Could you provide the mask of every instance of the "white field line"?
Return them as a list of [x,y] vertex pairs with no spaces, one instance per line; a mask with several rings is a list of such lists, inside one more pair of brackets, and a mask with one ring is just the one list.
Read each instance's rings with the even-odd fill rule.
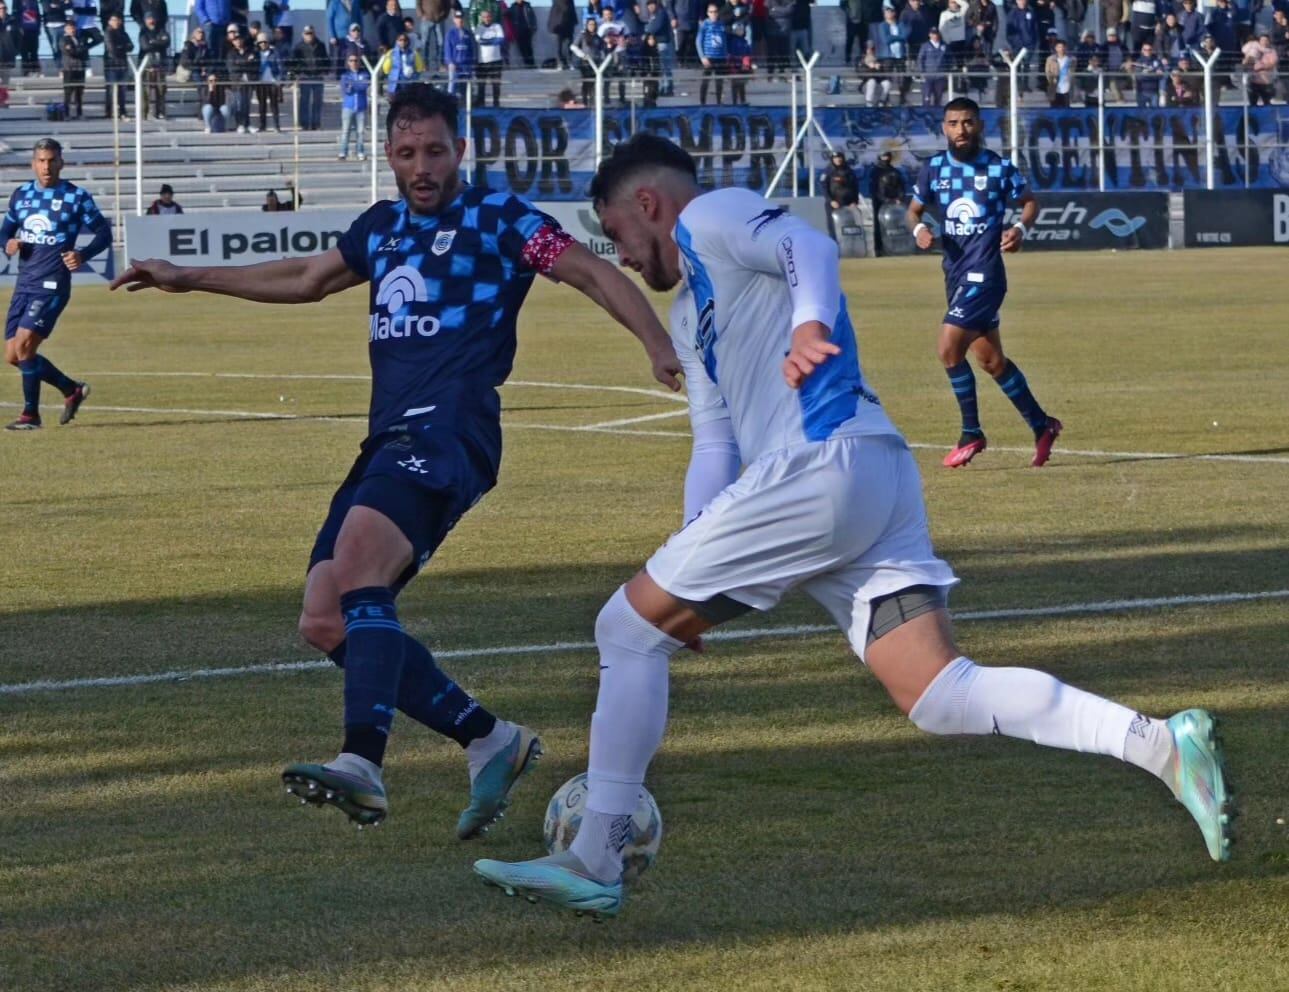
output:
[[[347,423],[362,423],[367,415],[331,416],[282,413],[259,411],[91,405],[88,412],[131,413],[162,415],[175,414],[257,420]],[[1253,464],[1289,464],[1289,456],[1241,454],[1219,454],[1123,451],[1099,449],[1069,449],[1058,446],[1053,451],[1064,456],[1106,459],[1176,460],[1226,462]],[[555,432],[596,433],[649,437],[690,438],[690,431],[635,430],[626,425],[681,416],[687,411],[678,410],[664,413],[587,425],[563,425],[520,423],[507,419],[502,423],[506,430],[539,430]],[[941,452],[949,450],[947,445],[909,442],[912,449]],[[1007,453],[1030,454],[1033,449],[1026,447],[991,446],[990,450]],[[657,398],[672,398],[669,394],[648,390],[629,389]],[[572,388],[626,390],[630,387],[568,386]],[[0,403],[0,408],[20,408],[19,403]],[[509,383],[513,385],[553,386],[557,384],[527,383]],[[61,404],[46,405],[53,409],[61,409]]]
[[[1055,451],[1065,456],[1095,458],[1128,458],[1150,460],[1183,460],[1252,463],[1289,464],[1289,456],[1241,454],[1217,454],[1069,449],[1058,446]],[[167,372],[100,372],[86,373],[87,378],[102,377],[202,378],[264,380],[368,381],[370,376],[359,374],[260,373],[199,372],[191,371]],[[559,432],[609,433],[640,436],[685,438],[691,435],[686,431],[652,431],[619,429],[633,424],[681,416],[685,411],[672,412],[608,421],[580,426],[505,423],[507,429],[545,430]],[[112,412],[165,414],[170,413],[198,416],[223,416],[240,419],[251,419],[334,422],[353,422],[361,417],[328,417],[266,412],[93,406],[89,408]],[[513,387],[628,393],[678,403],[685,403],[684,395],[651,388],[522,380],[509,380],[503,385]],[[910,448],[945,452],[949,447],[942,444],[911,443]],[[1028,454],[1030,448],[995,446],[992,450],[1007,453]],[[19,404],[6,403],[0,406],[15,407]]]
[[[187,372],[148,372],[100,371],[81,374],[87,378],[112,377],[135,378],[203,378],[257,380],[352,381],[369,382],[371,376],[364,374],[261,373]],[[504,387],[547,388],[628,393],[681,403],[686,402],[683,395],[650,388],[574,383],[564,383],[518,380],[505,381]]]
[[[1046,607],[966,611],[953,614],[955,622],[1015,620],[1059,616],[1111,613],[1284,599],[1289,599],[1289,589],[1256,592],[1191,595],[1065,604]],[[272,673],[319,670],[334,667],[328,659],[308,661],[280,662],[244,666],[172,671],[122,676],[40,681],[0,685],[0,696],[62,691],[84,688],[115,687]],[[520,655],[539,655],[591,650],[596,646],[591,640],[436,651],[436,657],[443,660],[453,660]],[[796,625],[717,631],[705,635],[705,639],[714,642],[731,642],[800,636],[838,632],[833,625]]]

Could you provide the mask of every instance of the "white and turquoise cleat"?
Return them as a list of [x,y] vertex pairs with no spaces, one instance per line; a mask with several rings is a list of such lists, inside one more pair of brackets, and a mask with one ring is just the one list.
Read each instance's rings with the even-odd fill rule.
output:
[[1230,860],[1232,845],[1232,827],[1236,812],[1233,793],[1227,780],[1217,718],[1204,709],[1190,709],[1177,713],[1166,722],[1176,746],[1177,760],[1173,793],[1192,815],[1202,831],[1208,851],[1213,860],[1220,862]]
[[456,830],[460,840],[467,840],[486,834],[491,825],[503,817],[510,803],[509,794],[517,782],[528,772],[544,753],[540,739],[535,732],[526,727],[517,726],[513,737],[482,769],[471,784],[471,800],[467,808],[460,814]]
[[569,851],[555,855],[522,862],[511,863],[487,859],[474,862],[474,871],[490,885],[500,888],[509,896],[522,895],[530,902],[545,901],[562,908],[574,910],[578,915],[591,914],[596,920],[615,916],[620,912],[624,899],[623,885],[620,879],[612,883],[602,883],[586,876],[580,860]]

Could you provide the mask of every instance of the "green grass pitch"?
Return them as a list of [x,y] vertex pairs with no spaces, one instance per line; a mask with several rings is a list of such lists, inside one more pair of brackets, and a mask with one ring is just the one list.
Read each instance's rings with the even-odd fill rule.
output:
[[[78,291],[45,353],[95,390],[73,426],[0,436],[5,526],[0,561],[0,989],[4,992],[252,992],[629,989],[1058,992],[1092,990],[1282,992],[1289,976],[1289,599],[1207,602],[1209,596],[1289,590],[1289,341],[1286,336],[1283,250],[1173,253],[1022,255],[1013,260],[1003,339],[1040,399],[1067,427],[1049,468],[1029,470],[1030,434],[997,387],[980,376],[981,411],[992,448],[965,471],[938,468],[957,431],[956,406],[933,347],[943,302],[939,269],[929,258],[846,263],[844,276],[868,377],[917,451],[938,549],[963,577],[952,606],[965,614],[1164,597],[1198,597],[1188,605],[962,621],[963,648],[984,664],[1032,665],[1156,715],[1199,704],[1220,712],[1243,815],[1235,860],[1213,865],[1191,820],[1159,783],[1129,766],[998,739],[931,739],[903,719],[834,633],[765,633],[676,659],[670,732],[649,776],[667,827],[661,855],[616,921],[598,925],[503,897],[470,874],[473,858],[535,856],[546,798],[583,765],[597,672],[586,647],[506,654],[496,648],[588,641],[597,607],[679,523],[687,428],[680,404],[653,385],[638,346],[571,290],[539,283],[522,314],[515,383],[503,389],[507,446],[500,486],[466,517],[401,603],[402,618],[488,706],[541,729],[549,752],[501,827],[483,842],[459,844],[451,831],[468,785],[458,748],[401,719],[387,761],[392,816],[380,830],[357,833],[336,813],[292,806],[277,783],[284,762],[329,758],[338,743],[342,679],[330,668],[14,693],[13,685],[313,660],[294,630],[309,543],[365,429],[365,289],[313,306],[267,308],[220,299]],[[780,629],[824,622],[811,602],[798,598],[736,627]],[[19,375],[0,373],[0,414],[17,415]]]

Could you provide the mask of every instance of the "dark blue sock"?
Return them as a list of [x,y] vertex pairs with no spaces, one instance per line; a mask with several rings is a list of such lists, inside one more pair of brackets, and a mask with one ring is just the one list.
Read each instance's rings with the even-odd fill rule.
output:
[[962,420],[962,430],[964,434],[982,434],[979,420],[975,377],[969,362],[964,358],[960,363],[946,369],[956,399],[960,408]]
[[[455,683],[436,665],[430,650],[406,633],[403,670],[398,692],[397,709],[435,731],[456,741],[463,746],[490,733],[495,725],[495,717]],[[347,654],[347,643],[343,642],[328,655],[340,667],[344,667]]]
[[39,400],[41,381],[39,373],[40,357],[30,358],[18,361],[18,367],[21,373],[24,403],[23,414],[34,417],[39,417]]
[[1002,373],[996,380],[1000,387],[1036,434],[1046,427],[1047,416],[1034,397],[1029,388],[1025,376],[1013,362],[1008,360]]
[[404,660],[405,635],[397,617],[393,592],[387,587],[363,587],[341,595],[341,608],[346,630],[346,654],[344,700],[345,750],[356,753],[378,765],[382,763],[385,744],[392,724]]
[[65,397],[70,397],[77,387],[77,383],[56,367],[53,363],[43,356],[36,356],[39,363],[39,376],[42,381],[48,383],[58,390]]

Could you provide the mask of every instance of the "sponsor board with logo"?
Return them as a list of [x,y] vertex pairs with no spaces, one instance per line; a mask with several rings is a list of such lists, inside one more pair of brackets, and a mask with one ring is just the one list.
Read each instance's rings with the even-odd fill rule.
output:
[[[315,254],[333,248],[360,211],[354,210],[307,210],[295,212],[225,211],[215,213],[133,217],[127,219],[128,254],[135,258],[159,257],[180,264],[205,265],[240,265],[261,261]],[[598,255],[615,260],[613,245],[603,234],[593,209],[587,202],[544,202],[535,204],[558,220],[571,234]],[[774,204],[800,216],[817,229],[828,232],[823,198],[775,198]],[[455,232],[441,232],[430,249],[439,256],[450,250]]]
[[[1024,244],[1024,250],[1094,250],[1135,248],[1152,249],[1169,247],[1168,193],[1105,194],[1079,193],[1044,193],[1039,198],[1039,211]],[[978,221],[979,207],[969,198],[963,197],[949,203],[943,219],[933,216],[930,205],[924,218],[936,236],[946,231],[961,237],[978,233],[985,225]],[[1021,208],[1013,206],[1006,210],[1005,223],[1008,227],[1020,220]]]
[[307,210],[291,212],[227,211],[197,214],[128,217],[126,232],[129,256],[135,258],[164,258],[177,264],[208,265],[241,265],[262,261],[315,254],[333,248],[361,210]]
[[1215,191],[1185,191],[1184,196],[1184,242],[1187,247],[1260,246],[1289,244],[1289,192],[1276,192],[1269,190]]
[[[1025,243],[1025,250],[1161,249],[1169,248],[1169,199],[1166,193],[1095,194],[1091,193],[1046,193],[1039,198],[1039,211]],[[1020,209],[1014,206],[1007,211],[1006,223],[1010,225],[1020,219]]]

